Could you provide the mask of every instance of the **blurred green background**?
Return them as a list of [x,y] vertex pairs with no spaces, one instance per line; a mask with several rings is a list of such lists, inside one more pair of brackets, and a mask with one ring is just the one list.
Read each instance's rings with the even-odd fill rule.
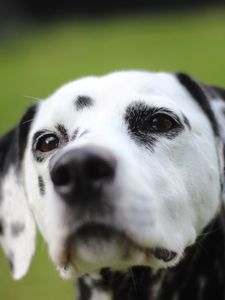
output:
[[[36,98],[40,99],[44,98],[60,85],[68,81],[84,75],[100,74],[121,69],[134,69],[176,71],[186,71],[203,82],[225,86],[225,9],[221,8],[210,9],[177,13],[152,14],[102,18],[101,19],[68,21],[25,26],[16,31],[11,37],[0,41],[0,133],[2,134],[16,124],[24,111]],[[13,282],[10,276],[6,260],[0,251],[0,299],[9,300],[37,300],[44,299],[65,300],[74,299],[74,293],[71,282],[65,281],[59,278],[47,255],[47,247],[39,236],[37,250],[29,274],[22,280],[18,282]]]

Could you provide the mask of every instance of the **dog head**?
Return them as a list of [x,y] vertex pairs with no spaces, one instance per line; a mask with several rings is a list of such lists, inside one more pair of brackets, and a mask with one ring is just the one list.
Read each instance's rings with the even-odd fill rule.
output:
[[189,77],[183,74],[132,72],[117,72],[101,77],[87,77],[65,85],[48,98],[30,109],[17,128],[2,140],[0,149],[2,165],[9,161],[1,171],[1,193],[0,216],[2,231],[0,240],[6,254],[13,260],[16,277],[22,276],[27,270],[34,248],[35,227],[31,216],[33,214],[41,232],[47,242],[51,258],[64,276],[80,275],[107,267],[122,269],[137,265],[149,266],[157,269],[175,265],[182,259],[185,249],[194,243],[203,229],[215,216],[221,206],[221,171],[222,165],[218,153],[219,130],[206,91]]

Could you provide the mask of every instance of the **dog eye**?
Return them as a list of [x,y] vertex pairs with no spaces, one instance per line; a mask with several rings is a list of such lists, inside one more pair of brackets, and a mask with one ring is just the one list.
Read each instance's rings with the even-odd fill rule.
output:
[[155,132],[167,132],[173,128],[175,127],[176,123],[171,117],[165,114],[158,114],[154,116],[153,116],[151,120],[151,129]]
[[57,148],[58,148],[59,144],[59,139],[56,135],[52,134],[48,134],[41,137],[40,137],[36,145],[36,150],[42,152],[49,152]]

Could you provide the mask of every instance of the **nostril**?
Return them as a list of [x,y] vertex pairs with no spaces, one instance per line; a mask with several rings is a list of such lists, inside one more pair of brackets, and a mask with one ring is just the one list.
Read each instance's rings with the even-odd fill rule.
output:
[[57,166],[52,170],[51,175],[51,177],[53,182],[55,186],[65,186],[70,184],[72,179],[71,176],[71,174],[69,170],[66,166]]

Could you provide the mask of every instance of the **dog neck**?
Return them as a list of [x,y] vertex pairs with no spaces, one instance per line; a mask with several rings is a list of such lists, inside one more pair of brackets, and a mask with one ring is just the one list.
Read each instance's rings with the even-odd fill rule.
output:
[[126,273],[112,271],[109,269],[103,269],[101,272],[101,279],[95,279],[88,275],[85,276],[78,281],[79,294],[79,300],[187,300],[208,300],[215,299],[220,300],[224,299],[225,293],[224,280],[225,282],[225,222],[224,213],[213,220],[210,225],[206,228],[200,236],[195,245],[187,249],[183,261],[177,266],[171,269],[155,271],[147,267],[134,267]]

